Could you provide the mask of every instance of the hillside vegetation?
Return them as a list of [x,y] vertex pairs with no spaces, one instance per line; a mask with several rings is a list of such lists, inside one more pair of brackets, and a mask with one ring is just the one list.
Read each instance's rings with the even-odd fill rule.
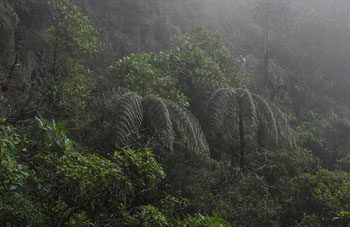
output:
[[350,3],[346,0],[220,0],[132,0],[0,0],[0,226],[124,226],[165,227],[294,226],[298,227],[319,226],[350,227],[350,66],[348,62],[350,55]]

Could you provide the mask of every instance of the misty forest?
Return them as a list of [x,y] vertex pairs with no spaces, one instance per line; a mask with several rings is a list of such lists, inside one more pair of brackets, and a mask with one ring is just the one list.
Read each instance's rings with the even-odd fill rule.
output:
[[9,227],[86,227],[92,226],[189,227],[350,227],[350,1],[346,0],[0,0],[0,226]]

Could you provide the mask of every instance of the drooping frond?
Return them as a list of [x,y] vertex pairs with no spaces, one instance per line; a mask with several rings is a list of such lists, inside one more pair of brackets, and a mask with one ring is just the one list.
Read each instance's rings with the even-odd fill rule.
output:
[[270,101],[270,105],[275,114],[276,123],[278,130],[280,136],[287,145],[291,147],[294,147],[296,143],[295,139],[295,135],[293,130],[289,123],[289,122],[286,116],[279,107],[275,104],[271,102]]
[[328,120],[331,124],[336,126],[342,130],[347,131],[350,129],[350,119],[347,115],[349,114],[349,110],[348,110],[344,108],[340,110],[343,116],[341,116],[337,114],[332,110],[328,118]]
[[117,119],[116,124],[118,130],[117,131],[117,135],[121,140],[122,141],[131,135],[135,132],[138,131],[142,123],[142,108],[141,104],[142,98],[139,96],[135,94],[130,92],[125,94],[120,98],[116,104],[119,107],[118,110],[116,118]]
[[129,138],[135,135],[145,123],[154,130],[155,135],[171,149],[172,149],[176,138],[181,141],[191,150],[197,153],[208,155],[209,151],[207,143],[204,134],[198,121],[189,111],[173,102],[156,96],[147,96],[143,98],[135,93],[125,89],[114,89],[104,93],[99,100],[100,107],[104,111],[103,115],[107,117],[112,125],[113,135],[116,140],[116,145],[125,145]]
[[279,137],[278,130],[276,122],[275,114],[272,107],[271,106],[266,99],[262,98],[261,96],[253,94],[254,98],[255,99],[259,109],[258,114],[259,121],[262,123],[262,127],[264,127],[264,129],[270,129],[271,132],[272,130],[272,135],[275,139],[277,145]]
[[197,89],[203,91],[207,91],[212,92],[222,88],[227,88],[228,86],[216,80],[214,80],[209,78],[197,77],[193,77],[192,79],[192,83],[195,89]]
[[208,103],[208,110],[210,117],[210,126],[215,130],[219,129],[223,123],[226,116],[231,115],[236,115],[237,100],[236,99],[236,91],[232,88],[222,88],[217,90],[211,95],[211,96]]
[[187,147],[197,153],[207,155],[209,154],[209,148],[204,134],[202,130],[201,126],[196,118],[187,110],[181,107],[172,101],[167,101],[167,105],[174,128],[174,130]]
[[108,91],[103,94],[101,99],[100,104],[104,105],[103,110],[108,112],[103,114],[105,115],[109,114],[108,118],[112,119],[113,123],[112,129],[116,132],[114,132],[116,143],[122,143],[126,142],[128,138],[138,131],[141,126],[143,118],[142,105],[142,97],[137,95],[137,94],[124,89],[113,89]]
[[236,89],[236,93],[238,96],[238,102],[240,106],[239,108],[243,108],[244,113],[255,123],[257,119],[257,108],[252,93],[247,89]]
[[209,114],[210,112],[211,123],[214,128],[220,127],[224,121],[225,117],[229,117],[233,119],[236,118],[239,110],[243,110],[245,118],[252,120],[253,123],[255,123],[257,119],[257,113],[255,101],[252,95],[249,90],[245,89],[222,88],[215,91],[210,98],[208,104]]
[[[271,102],[256,94],[251,93],[248,89],[221,88],[215,91],[211,96],[208,103],[208,107],[212,129],[218,130],[222,125],[225,118],[229,117],[238,119],[239,111],[243,111],[244,118],[251,120],[253,127],[264,127],[264,132],[268,131],[273,132],[269,135],[272,137],[278,142],[280,137],[290,146],[294,146],[295,142],[293,131],[285,115],[278,106]],[[260,122],[260,125],[255,123]]]
[[175,137],[174,134],[173,125],[171,120],[169,111],[166,104],[166,100],[162,98],[154,96],[148,96],[144,98],[142,102],[144,114],[147,116],[150,122],[151,126],[155,131],[156,135],[168,145],[171,149],[172,151],[172,145],[174,142]]

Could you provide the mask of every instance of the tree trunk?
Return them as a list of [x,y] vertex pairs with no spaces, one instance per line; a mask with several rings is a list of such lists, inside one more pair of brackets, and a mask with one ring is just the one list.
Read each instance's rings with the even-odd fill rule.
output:
[[243,111],[241,106],[240,104],[239,117],[239,129],[240,147],[240,167],[243,171],[244,166],[244,162],[245,148],[246,144],[245,143],[245,139],[244,122],[244,116]]
[[258,152],[262,152],[263,146],[264,148],[264,143],[263,138],[264,130],[263,126],[264,127],[262,123],[259,123],[256,136],[257,136],[257,140]]
[[270,77],[269,74],[269,63],[270,55],[269,36],[269,28],[265,28],[264,31],[263,36],[264,54],[264,76],[269,89],[271,89],[270,99],[272,102],[275,98],[276,94],[276,89],[273,82]]

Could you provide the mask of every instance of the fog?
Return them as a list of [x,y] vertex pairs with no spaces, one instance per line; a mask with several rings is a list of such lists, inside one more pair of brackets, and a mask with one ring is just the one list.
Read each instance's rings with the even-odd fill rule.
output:
[[116,48],[124,49],[126,42],[133,40],[130,48],[120,52],[122,57],[130,53],[130,49],[155,51],[169,47],[171,43],[171,37],[188,32],[192,26],[200,24],[220,33],[235,46],[238,55],[252,55],[259,59],[264,58],[264,30],[268,30],[269,59],[289,72],[293,74],[292,80],[298,84],[298,89],[310,91],[310,89],[322,97],[330,98],[341,105],[349,103],[350,93],[348,87],[350,83],[350,65],[348,61],[350,53],[350,26],[349,1],[343,0],[328,1],[324,0],[215,0],[174,0],[160,1],[150,0],[144,1],[108,0],[106,1],[81,1],[98,19],[99,26],[106,35],[105,38],[110,40]]
[[238,226],[260,227],[319,226],[350,227],[350,0],[0,0],[0,226],[143,226],[147,227]]

